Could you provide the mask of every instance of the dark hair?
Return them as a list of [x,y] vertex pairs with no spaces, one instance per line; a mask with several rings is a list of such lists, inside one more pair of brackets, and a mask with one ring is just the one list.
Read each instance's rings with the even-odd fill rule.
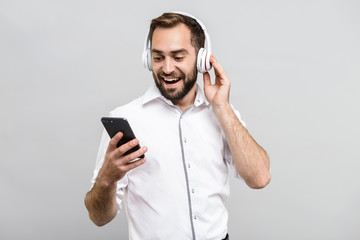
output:
[[191,34],[191,44],[195,49],[197,53],[200,48],[204,47],[205,41],[205,34],[203,30],[199,24],[196,20],[190,17],[176,13],[163,13],[160,17],[153,19],[151,22],[149,33],[149,37],[150,43],[152,42],[152,38],[154,30],[158,27],[169,28],[175,27],[176,26],[181,23],[185,24],[190,30]]

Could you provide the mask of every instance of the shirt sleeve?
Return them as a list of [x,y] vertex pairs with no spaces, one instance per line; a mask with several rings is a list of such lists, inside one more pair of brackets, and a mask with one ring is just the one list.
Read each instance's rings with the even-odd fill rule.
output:
[[[226,136],[223,136],[224,140],[224,156],[225,160],[229,165],[234,173],[234,176],[239,179],[243,180],[241,176],[240,176],[236,170],[232,155],[230,150],[229,145],[225,137]],[[241,118],[240,112],[238,111],[231,105],[232,108],[236,116],[239,120],[241,124],[245,127],[246,127],[246,124]]]
[[[108,134],[104,128],[102,135],[100,144],[96,160],[96,163],[95,168],[93,173],[93,177],[91,181],[91,188],[93,187],[96,181],[99,172],[103,164],[105,155],[110,139],[109,135]],[[124,189],[127,187],[128,183],[128,175],[126,174],[123,178],[118,181],[117,184],[116,200],[118,207],[118,213],[122,208],[122,202],[124,198]]]

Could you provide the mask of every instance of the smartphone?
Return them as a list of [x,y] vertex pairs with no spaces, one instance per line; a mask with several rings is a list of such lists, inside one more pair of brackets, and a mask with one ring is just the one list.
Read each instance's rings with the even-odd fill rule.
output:
[[[123,136],[117,144],[117,148],[118,147],[136,138],[133,132],[127,119],[123,118],[106,117],[102,117],[101,120],[104,126],[110,137],[111,138],[113,138],[118,132],[122,132]],[[127,155],[141,148],[139,144],[133,148],[124,153],[124,155]],[[145,155],[142,155],[137,158],[141,158],[140,159],[145,157]]]

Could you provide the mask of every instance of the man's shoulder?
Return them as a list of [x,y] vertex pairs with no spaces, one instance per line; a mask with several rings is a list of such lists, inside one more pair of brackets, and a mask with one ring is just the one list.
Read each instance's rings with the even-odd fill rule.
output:
[[143,95],[135,99],[128,103],[123,105],[116,108],[110,112],[110,115],[117,116],[123,115],[126,114],[126,115],[136,113],[138,114],[140,110],[144,109],[144,106],[156,99],[160,97],[161,95],[160,93],[154,84],[153,83],[146,91]]
[[130,114],[133,112],[138,112],[142,105],[142,96],[139,97],[123,105],[119,106],[111,111],[110,112],[110,116],[115,116],[113,117],[120,116]]

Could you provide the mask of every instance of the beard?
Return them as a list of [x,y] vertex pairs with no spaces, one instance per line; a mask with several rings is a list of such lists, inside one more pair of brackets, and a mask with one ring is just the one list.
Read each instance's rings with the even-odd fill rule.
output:
[[[165,74],[163,71],[159,71],[156,75],[153,71],[153,77],[155,81],[157,87],[162,95],[167,99],[171,101],[176,101],[181,99],[186,96],[193,87],[196,82],[197,78],[197,70],[195,65],[194,67],[188,75],[184,75],[186,74],[182,72],[176,73],[175,71],[169,74]],[[169,77],[180,78],[183,82],[182,88],[178,90],[175,88],[169,88],[165,87],[163,77],[166,77],[164,76]]]

